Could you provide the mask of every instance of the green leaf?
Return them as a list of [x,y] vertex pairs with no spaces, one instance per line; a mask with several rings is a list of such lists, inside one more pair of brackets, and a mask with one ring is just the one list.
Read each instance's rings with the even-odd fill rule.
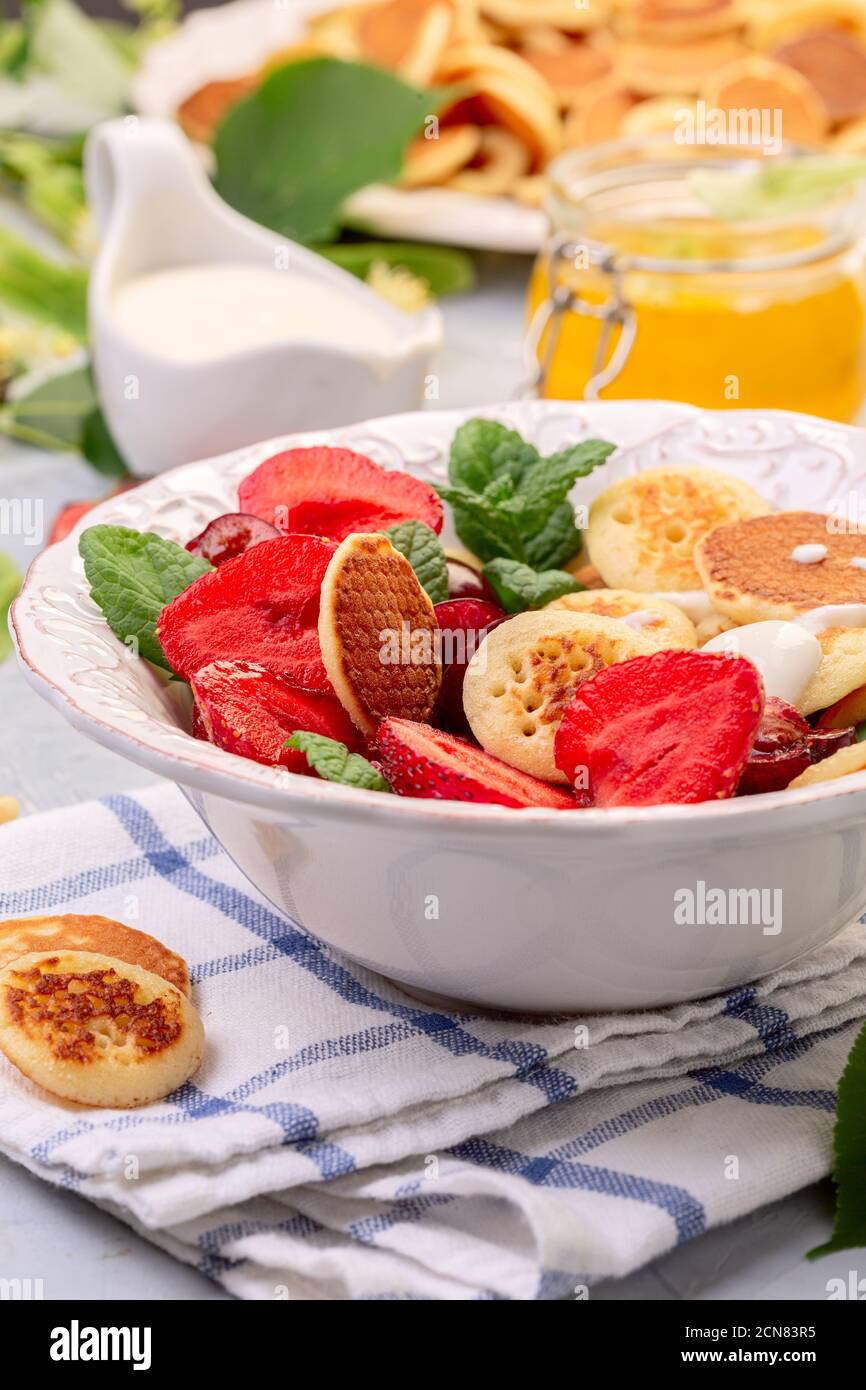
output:
[[858,743],[866,741],[866,722],[864,722],[855,727],[855,741]]
[[464,545],[483,562],[501,556],[526,561],[525,551],[518,527],[513,517],[507,514],[492,500],[461,485],[438,485],[437,491],[452,507],[456,531]]
[[574,510],[570,502],[565,501],[553,510],[540,530],[533,536],[526,538],[525,547],[527,560],[535,569],[562,568],[579,552],[583,544],[583,535],[576,523]]
[[578,478],[586,476],[603,463],[616,450],[613,444],[599,440],[588,440],[548,458],[542,459],[524,470],[512,499],[503,505],[520,520],[521,527],[526,533],[533,534],[545,525],[552,511],[565,500]]
[[383,262],[389,266],[405,268],[425,282],[431,294],[437,297],[466,291],[474,287],[475,274],[473,261],[467,253],[454,248],[413,243],[366,241],[317,246],[318,253],[365,281],[374,263]]
[[835,1220],[832,1236],[827,1243],[810,1251],[809,1258],[813,1259],[834,1252],[866,1246],[866,1113],[866,1024],[855,1041],[839,1084],[833,1144],[834,1153],[833,1178],[837,1191]]
[[29,244],[4,227],[0,226],[0,300],[15,310],[40,321],[56,325],[81,341],[86,340],[87,324],[86,302],[88,275],[82,267],[63,266],[48,259],[32,249]]
[[795,214],[815,207],[861,182],[866,176],[866,158],[822,154],[768,163],[756,160],[753,167],[746,170],[696,170],[688,176],[689,190],[723,220],[760,220]]
[[104,476],[119,478],[127,476],[126,466],[109,431],[101,410],[97,407],[84,418],[80,447],[82,454],[95,470]]
[[393,181],[400,174],[405,148],[422,125],[430,105],[430,95],[415,90],[384,70],[329,58],[311,58],[276,68],[257,90],[231,109],[217,131],[214,148],[217,164],[216,189],[233,207],[281,234],[305,243],[333,241],[339,228],[341,205],[350,194],[371,183]]
[[524,564],[503,558],[493,560],[484,566],[483,574],[493,589],[501,606],[509,613],[514,614],[529,609],[540,609],[566,594],[581,591],[584,587],[569,574],[559,569],[552,569],[539,572]]
[[450,449],[449,479],[452,484],[463,486],[477,492],[483,492],[492,481],[504,475],[510,477],[515,484],[519,483],[526,469],[539,458],[538,451],[515,431],[497,421],[481,418],[475,418],[464,423],[456,432]]
[[156,625],[163,608],[195,580],[213,568],[208,562],[189,553],[182,546],[153,534],[110,525],[96,525],[84,531],[78,544],[93,599],[100,608],[115,635],[149,661],[171,671],[156,634]]
[[391,792],[390,784],[372,764],[360,755],[350,752],[345,744],[321,735],[305,731],[295,731],[283,746],[301,751],[305,756],[310,767],[323,779],[354,787],[385,792]]
[[4,431],[50,448],[74,450],[80,449],[85,422],[96,407],[96,398],[89,369],[84,366],[51,377],[27,394],[6,403],[3,410]]
[[387,536],[393,546],[408,560],[433,604],[444,602],[448,597],[448,574],[446,557],[436,534],[429,526],[417,520],[410,520],[391,527],[381,533]]
[[9,610],[12,602],[19,592],[21,584],[21,576],[12,559],[0,551],[0,663],[12,653],[13,645],[8,623]]

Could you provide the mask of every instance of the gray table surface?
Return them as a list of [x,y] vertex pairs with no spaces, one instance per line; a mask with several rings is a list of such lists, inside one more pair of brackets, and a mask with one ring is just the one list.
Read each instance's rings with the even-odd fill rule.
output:
[[[0,1156],[0,1273],[43,1279],[46,1298],[181,1300],[228,1298],[199,1272],[180,1264],[77,1195],[50,1187]],[[846,1277],[857,1260],[849,1253],[808,1264],[803,1253],[826,1238],[831,1225],[832,1193],[824,1183],[707,1234],[621,1281],[608,1281],[591,1292],[594,1299],[814,1300],[827,1298],[827,1280]],[[152,780],[146,773],[77,734],[25,684],[12,659],[0,667],[0,793],[17,795],[26,814],[145,785]],[[483,261],[476,291],[444,303],[446,343],[440,367],[440,408],[489,403],[510,397],[520,376],[520,335],[526,263],[493,255]],[[103,487],[88,468],[76,459],[49,455],[0,443],[0,497],[43,497],[48,518],[66,501],[97,494]],[[33,555],[18,537],[0,537],[0,546],[25,565]]]

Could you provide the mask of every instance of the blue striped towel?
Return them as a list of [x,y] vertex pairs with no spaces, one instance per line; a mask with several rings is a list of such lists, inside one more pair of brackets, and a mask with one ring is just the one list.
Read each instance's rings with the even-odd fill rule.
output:
[[0,917],[68,911],[102,913],[152,932],[187,958],[209,1045],[200,1074],[163,1103],[131,1112],[95,1111],[53,1103],[0,1056],[0,1149],[46,1180],[78,1191],[240,1296],[252,1298],[549,1298],[573,1296],[602,1277],[625,1274],[677,1244],[827,1175],[836,1085],[866,1005],[866,931],[855,925],[809,957],[757,984],[710,1000],[651,1012],[532,1023],[447,1014],[419,1005],[384,980],[347,962],[277,915],[237,872],[175,787],[161,785],[145,792],[26,819],[0,829]]

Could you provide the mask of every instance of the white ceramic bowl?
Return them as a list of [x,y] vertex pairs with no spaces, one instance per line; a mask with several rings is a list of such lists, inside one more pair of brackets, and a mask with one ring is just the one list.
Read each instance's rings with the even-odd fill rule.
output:
[[[733,988],[784,964],[830,938],[866,908],[866,774],[795,791],[704,805],[564,813],[413,800],[345,788],[245,761],[189,736],[170,687],[115,640],[89,597],[77,551],[77,532],[37,557],[12,614],[19,657],[30,680],[80,731],[180,786],[233,859],[279,910],[337,949],[422,994],[524,1012],[575,1011],[659,1005]],[[727,470],[748,479],[774,504],[827,510],[866,488],[866,432],[781,412],[700,413],[689,407],[641,403],[585,405],[534,402],[462,412],[412,414],[261,445],[169,472],[103,504],[84,521],[124,524],[185,541],[217,513],[235,508],[237,482],[269,454],[291,442],[339,442],[431,480],[444,478],[449,443],[460,421],[477,412],[507,420],[548,452],[586,435],[607,436],[623,446],[603,471],[578,485],[574,500],[587,501],[616,477],[675,459]],[[676,895],[701,884],[727,891],[762,889],[781,892],[782,919],[721,925],[677,924]]]

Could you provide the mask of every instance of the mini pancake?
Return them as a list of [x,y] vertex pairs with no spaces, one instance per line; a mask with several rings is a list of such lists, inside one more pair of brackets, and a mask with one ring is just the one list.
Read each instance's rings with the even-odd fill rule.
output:
[[605,667],[656,650],[648,640],[623,622],[592,614],[549,609],[523,613],[492,630],[477,649],[467,667],[463,687],[464,709],[472,732],[485,750],[520,770],[544,780],[562,782],[567,780],[555,765],[553,748],[555,733],[564,712],[578,686]]
[[772,55],[775,60],[797,70],[809,81],[819,94],[832,121],[838,123],[854,120],[866,113],[866,45],[854,35],[840,31],[828,30],[821,32],[811,32],[781,45]]
[[547,605],[544,611],[561,610],[572,612],[589,612],[601,616],[623,621],[651,644],[654,650],[692,649],[698,645],[696,627],[682,610],[666,600],[629,590],[600,588],[566,595]]
[[857,773],[866,771],[866,743],[859,743],[843,748],[828,758],[808,768],[788,784],[790,789],[809,786],[823,782],[836,780]]
[[708,469],[664,468],[645,471],[614,484],[605,490],[591,507],[586,537],[590,558],[610,588],[632,589],[641,592],[678,592],[702,587],[692,556],[697,542],[722,523],[767,512],[768,504],[743,480]]
[[372,734],[381,720],[391,716],[424,722],[430,719],[441,685],[441,665],[437,648],[439,627],[433,606],[409,563],[383,535],[361,533],[348,536],[337,549],[325,573],[321,591],[318,631],[325,670],[340,702],[363,733]]
[[540,95],[550,101],[554,100],[553,86],[547,79],[526,57],[504,47],[492,44],[461,44],[448,49],[440,61],[437,71],[437,81],[441,83],[461,82],[479,71],[494,72],[520,83],[534,87]]
[[684,116],[695,111],[695,102],[692,97],[681,95],[679,96],[660,96],[647,98],[635,105],[627,112],[620,125],[620,133],[623,138],[632,138],[644,135],[669,133],[677,129],[683,121]]
[[748,6],[744,13],[748,38],[757,49],[770,50],[785,40],[812,31],[844,29],[862,36],[866,35],[866,11],[861,0],[781,0],[781,4]]
[[467,94],[499,125],[513,134],[531,151],[534,161],[542,168],[562,149],[563,139],[562,125],[552,93],[549,97],[528,82],[522,86],[500,73],[479,69],[466,83]]
[[671,42],[680,40],[706,37],[738,29],[742,22],[741,7],[733,0],[633,0],[621,9],[617,28],[623,35]]
[[476,195],[497,196],[510,192],[517,180],[526,175],[531,161],[529,152],[517,137],[510,132],[494,126],[482,127],[477,167],[465,168],[448,180],[448,186],[459,191]]
[[[821,513],[786,511],[730,522],[707,534],[695,550],[695,562],[702,582],[716,609],[741,624],[773,619],[791,619],[811,609],[831,605],[866,602],[866,571],[851,565],[851,560],[866,555],[866,537],[852,532],[829,532],[827,515]],[[791,556],[802,545],[826,546],[826,557],[817,563],[800,563]]]
[[726,111],[759,111],[780,112],[783,139],[809,144],[822,141],[827,132],[829,121],[828,113],[819,93],[808,79],[792,68],[765,58],[751,55],[708,76],[700,93],[709,106]]
[[614,64],[610,54],[584,43],[570,43],[563,49],[553,52],[531,48],[523,50],[522,56],[529,65],[543,77],[553,92],[558,105],[562,108],[569,108],[578,100],[582,91],[590,84],[608,76],[613,72]]
[[567,117],[565,128],[566,147],[605,143],[618,137],[624,119],[636,103],[633,94],[623,86],[605,78],[594,84],[584,92]]
[[805,716],[830,707],[866,683],[866,629],[837,627],[828,629],[816,635],[823,653],[820,665],[796,705]]
[[445,183],[471,162],[481,149],[482,129],[474,124],[465,123],[441,128],[436,139],[427,139],[422,136],[417,137],[407,149],[400,181],[402,188],[413,188]]
[[18,818],[20,811],[20,807],[17,799],[12,796],[0,796],[0,825],[10,822]]
[[575,0],[479,0],[482,15],[511,32],[540,25],[551,26],[573,34],[595,28],[606,21],[605,5],[599,4],[575,4]]
[[257,78],[251,74],[236,78],[210,82],[195,91],[181,103],[176,112],[176,117],[182,129],[191,140],[209,144],[217,127],[229,110],[252,91],[257,85]]
[[738,626],[733,620],[719,613],[715,613],[700,620],[696,625],[696,631],[699,647],[703,647],[708,642],[717,636]]
[[160,976],[188,996],[190,991],[188,969],[185,961],[152,936],[109,918],[97,915],[64,914],[60,916],[41,916],[0,921],[0,968],[20,956],[36,952],[83,951],[116,958]]
[[187,997],[161,977],[132,964],[93,952],[33,952],[8,963],[0,972],[0,1049],[26,1077],[53,1095],[81,1105],[126,1108],[162,1099],[191,1077],[201,1062],[205,1037],[200,1018]]
[[866,154],[866,116],[847,125],[832,138],[831,145],[833,151],[837,153],[859,155]]
[[645,96],[688,94],[698,95],[707,79],[720,69],[738,62],[746,51],[739,39],[728,34],[677,43],[663,42],[624,42],[617,47],[623,82],[637,94]]
[[446,0],[387,0],[383,3],[366,7],[357,18],[355,30],[361,60],[389,69],[403,72],[432,62],[431,76],[448,43],[454,19],[453,10]]

